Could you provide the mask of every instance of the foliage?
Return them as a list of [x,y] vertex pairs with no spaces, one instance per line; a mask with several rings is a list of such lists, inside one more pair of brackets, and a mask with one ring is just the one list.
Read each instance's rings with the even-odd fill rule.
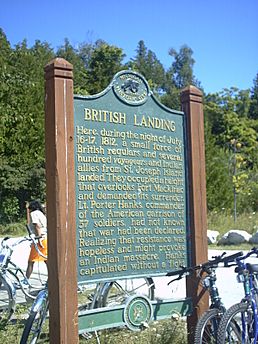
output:
[[111,81],[115,73],[116,73],[123,69],[122,62],[124,55],[122,49],[118,48],[114,46],[111,46],[104,42],[102,42],[97,44],[96,48],[92,52],[87,71],[88,77],[88,89],[90,94],[95,94],[101,91],[106,88]]
[[253,87],[251,91],[251,100],[249,112],[249,116],[250,118],[258,120],[258,74],[257,72],[255,79],[254,78],[254,83]]
[[195,61],[192,56],[193,54],[193,50],[189,47],[187,45],[183,45],[178,52],[173,48],[172,47],[169,51],[169,55],[174,58],[174,61],[171,66],[170,70],[170,74],[172,79],[172,83],[179,89],[181,89],[189,85],[196,85],[196,87],[198,83],[194,76],[193,72],[193,68]]
[[161,63],[156,56],[155,53],[148,49],[145,45],[144,41],[140,40],[138,44],[136,51],[136,56],[127,63],[126,67],[142,74],[146,79],[149,85],[154,92],[156,96],[158,96],[163,93],[165,76],[165,72],[164,68]]
[[233,185],[232,180],[229,173],[229,156],[228,152],[224,149],[215,144],[216,139],[211,133],[211,129],[206,122],[205,133],[205,142],[206,164],[206,178],[207,196],[207,200],[208,210],[218,210],[222,208],[233,208]]
[[63,46],[59,47],[56,53],[56,55],[65,59],[70,62],[73,66],[74,80],[74,93],[77,94],[88,94],[87,85],[87,72],[85,69],[83,61],[79,53],[78,49],[76,49],[72,46],[67,38],[64,41],[64,42]]
[[[254,211],[258,209],[257,198],[257,173],[258,169],[257,150],[258,146],[257,125],[257,121],[249,118],[250,106],[250,95],[249,91],[240,91],[235,87],[230,89],[225,89],[219,93],[206,96],[205,103],[205,126],[207,181],[207,189],[208,209],[213,210],[218,209],[219,205],[232,210],[237,207],[237,212],[250,211]],[[232,201],[235,194],[235,203]]]
[[12,49],[2,30],[0,36],[1,41],[5,49],[0,53],[2,62],[0,66],[0,134],[1,139],[0,144],[0,175],[1,187],[0,194],[1,200],[0,204],[1,222],[8,222],[15,221],[24,209],[24,202],[27,197],[34,196],[38,198],[43,198],[45,186],[43,172],[44,166],[44,67],[53,57],[53,53],[48,44],[36,41],[32,48],[28,48],[25,40]]
[[12,223],[4,224],[0,224],[0,232],[2,236],[6,236],[15,237],[27,235],[26,229],[25,226],[25,221],[23,222]]
[[162,97],[161,96],[161,101],[167,106],[174,109],[179,110],[181,109],[180,97],[180,93],[182,89],[190,85],[199,86],[200,88],[200,84],[195,77],[193,72],[193,68],[195,61],[192,56],[194,51],[189,47],[187,45],[183,45],[178,52],[172,47],[169,51],[169,55],[174,59],[170,67],[166,73],[165,85],[164,89],[165,91]]

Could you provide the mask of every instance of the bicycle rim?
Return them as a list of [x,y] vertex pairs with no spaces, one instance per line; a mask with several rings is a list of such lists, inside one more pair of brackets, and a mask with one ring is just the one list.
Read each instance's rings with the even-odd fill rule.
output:
[[217,309],[210,309],[201,316],[197,324],[195,334],[195,339],[194,343],[197,344],[215,344],[217,343],[217,339],[219,324],[223,314],[221,310]]
[[3,325],[7,323],[13,314],[15,310],[15,291],[5,279],[3,276],[0,276],[0,325]]
[[239,303],[229,308],[222,319],[220,323],[218,334],[218,344],[256,344],[255,336],[254,331],[254,316],[252,310],[247,303]]
[[154,292],[155,286],[152,278],[139,278],[135,279],[131,279],[119,280],[112,282],[108,282],[104,284],[102,289],[100,293],[100,297],[98,301],[98,307],[110,307],[122,304],[124,304],[127,298],[134,295],[142,295],[147,297],[151,300],[155,299],[154,298]]

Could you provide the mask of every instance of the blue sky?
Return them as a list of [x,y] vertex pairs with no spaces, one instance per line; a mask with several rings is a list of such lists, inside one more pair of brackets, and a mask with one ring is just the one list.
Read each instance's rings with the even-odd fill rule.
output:
[[122,48],[126,56],[126,61],[135,56],[135,51],[140,40],[144,40],[146,47],[154,52],[165,68],[169,67],[173,61],[168,52],[169,48],[174,48],[178,51],[183,44],[187,44],[194,52],[193,56],[196,62],[194,68],[195,75],[202,85],[206,93],[220,91],[224,88],[234,86],[243,89],[253,87],[253,80],[258,72],[258,0],[140,0],[121,1],[117,0],[43,0],[2,0],[0,8],[0,26],[13,46],[26,38],[29,46],[33,45],[37,39],[50,43],[53,48],[61,47],[66,37],[74,47],[83,42],[93,43],[98,39],[103,39],[108,43]]

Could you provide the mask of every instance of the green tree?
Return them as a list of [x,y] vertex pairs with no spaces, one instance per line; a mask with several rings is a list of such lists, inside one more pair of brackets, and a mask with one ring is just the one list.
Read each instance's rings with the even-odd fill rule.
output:
[[253,82],[253,87],[251,91],[251,102],[249,112],[249,117],[253,119],[258,120],[258,73],[257,73],[255,78]]
[[165,81],[165,71],[163,66],[156,56],[154,52],[148,49],[147,48],[143,40],[141,40],[138,44],[136,51],[136,56],[129,61],[126,66],[131,69],[138,72],[144,76],[151,88],[154,92],[156,96],[158,96],[163,93]]
[[172,48],[169,50],[169,54],[173,59],[171,66],[168,70],[166,74],[165,93],[161,99],[164,104],[171,108],[175,109],[180,110],[181,105],[180,100],[180,93],[183,88],[190,85],[194,85],[200,88],[200,84],[195,77],[193,72],[193,68],[195,61],[192,56],[193,52],[191,48],[186,45],[183,45],[178,52]]
[[169,51],[169,55],[175,59],[170,68],[170,74],[172,78],[172,83],[176,88],[181,89],[189,85],[194,85],[198,86],[198,83],[194,76],[193,72],[193,68],[195,61],[192,56],[193,54],[193,50],[189,47],[187,45],[183,45],[178,52],[173,48],[172,47]]
[[85,68],[83,59],[82,58],[79,53],[79,50],[74,48],[71,44],[67,38],[65,38],[64,43],[61,47],[59,47],[56,53],[57,58],[58,57],[62,57],[63,58],[73,65],[74,85],[74,93],[77,94],[81,94],[85,95],[88,94],[88,87],[87,89],[88,81],[88,77],[87,72]]
[[229,155],[228,151],[218,146],[214,137],[211,132],[211,128],[206,120],[205,127],[205,144],[206,166],[206,177],[207,199],[208,210],[211,211],[215,210],[217,211],[221,211],[221,209],[228,209],[233,208],[233,192],[232,194],[233,186],[232,179],[229,173]]
[[[206,96],[205,113],[205,118],[210,128],[211,135],[214,139],[214,146],[219,147],[224,150],[229,157],[229,167],[228,172],[231,180],[230,187],[232,194],[235,198],[235,209],[236,207],[236,198],[241,207],[238,206],[238,210],[250,209],[252,206],[254,210],[256,206],[252,200],[254,197],[255,188],[252,187],[257,173],[257,150],[258,146],[257,135],[257,121],[249,120],[248,115],[250,104],[248,99],[249,91],[240,91],[235,87],[230,89],[225,89],[221,92],[213,95]],[[211,188],[207,193],[212,193],[212,189],[217,182],[217,177],[207,185]],[[241,146],[241,151],[236,151],[236,146],[239,150]],[[230,202],[227,206],[233,208]],[[221,194],[220,199],[223,200],[223,194]],[[231,142],[237,143],[238,147],[235,145]],[[210,167],[207,168],[210,174]],[[209,159],[214,159],[211,155]]]
[[109,84],[112,80],[113,76],[118,72],[124,68],[122,63],[124,56],[123,50],[115,46],[109,45],[101,40],[96,46],[96,47],[92,52],[88,64],[88,71],[87,69],[88,77],[88,90],[90,94],[95,94],[105,89]]
[[[7,209],[12,209],[12,215],[21,212],[25,199],[33,196],[41,198],[44,196],[44,116],[44,66],[54,57],[53,52],[47,43],[40,43],[38,40],[32,48],[27,48],[27,43],[25,40],[13,49],[9,49],[10,53],[7,60],[0,68],[0,83],[1,87],[0,98],[0,105],[1,123],[0,128],[2,137],[0,151],[1,166],[0,170],[1,190],[1,201],[0,210],[3,219],[10,219]],[[5,59],[4,54],[1,49],[1,60]],[[19,208],[16,212],[14,210],[18,203]],[[11,199],[13,206],[9,203]]]

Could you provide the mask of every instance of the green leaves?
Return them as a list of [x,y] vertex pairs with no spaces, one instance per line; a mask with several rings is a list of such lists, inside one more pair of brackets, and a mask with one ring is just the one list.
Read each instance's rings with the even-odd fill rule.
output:
[[[251,100],[249,90],[242,91],[232,87],[231,89],[225,89],[221,92],[216,94],[206,96],[205,109],[206,131],[206,149],[207,193],[208,205],[210,210],[217,209],[222,203],[224,208],[229,209],[233,209],[233,197],[237,195],[237,211],[241,212],[248,209],[254,211],[258,209],[257,202],[253,201],[258,190],[253,185],[258,182],[257,174],[258,170],[258,161],[257,154],[258,148],[257,121],[250,119]],[[228,181],[220,179],[226,173],[228,174]],[[217,159],[217,165],[212,163]],[[234,207],[236,207],[236,198]],[[225,205],[226,198],[228,201]],[[217,175],[213,174],[217,171]],[[227,190],[224,189],[227,185]]]

